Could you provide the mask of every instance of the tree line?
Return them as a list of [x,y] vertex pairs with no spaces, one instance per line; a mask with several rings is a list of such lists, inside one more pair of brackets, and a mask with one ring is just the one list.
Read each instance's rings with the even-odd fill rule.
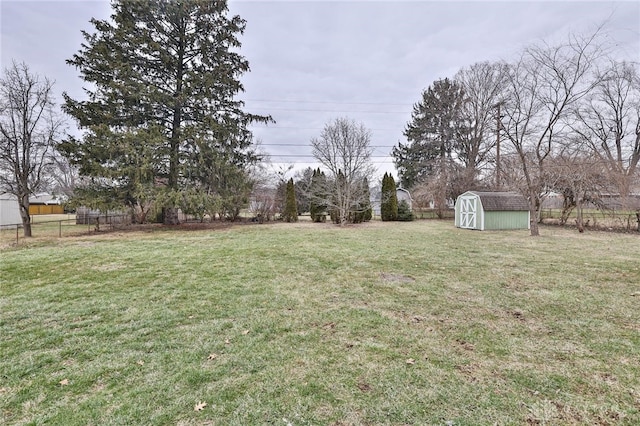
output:
[[638,63],[614,59],[602,28],[587,36],[570,34],[564,42],[534,44],[523,49],[514,61],[482,62],[463,68],[451,78],[438,79],[422,92],[404,132],[407,142],[399,142],[392,151],[401,184],[412,190],[415,199],[434,203],[437,210],[445,209],[459,195],[468,190],[501,190],[518,191],[528,198],[532,218],[531,235],[539,235],[538,223],[542,201],[551,193],[560,194],[564,200],[563,218],[576,208],[578,229],[582,230],[582,210],[586,203],[602,204],[601,194],[618,194],[624,209],[640,209],[635,199],[638,194],[638,162],[640,158],[640,75]]
[[[54,107],[51,81],[32,73],[26,64],[12,63],[0,80],[0,189],[18,197],[25,235],[30,236],[29,196],[48,187],[71,195],[72,204],[104,209],[126,209],[137,223],[157,219],[168,225],[178,223],[178,210],[203,220],[206,216],[235,220],[249,206],[257,220],[269,220],[276,214],[290,222],[307,210],[315,222],[329,219],[341,225],[371,219],[371,131],[346,116],[327,123],[318,137],[311,140],[313,153],[321,168],[304,170],[295,180],[283,178],[287,171],[270,172],[248,125],[274,122],[271,116],[248,113],[239,97],[245,91],[239,78],[250,70],[248,61],[238,53],[246,23],[240,16],[229,16],[226,1],[119,0],[112,2],[113,14],[109,20],[92,19],[93,32],[83,32],[84,43],[66,62],[78,72],[85,84],[82,100],[64,93],[62,111],[76,122],[82,136],[64,135],[62,116]],[[565,43],[530,45],[512,62],[481,62],[462,69],[455,76],[434,81],[422,94],[403,133],[407,139],[392,150],[401,187],[411,189],[415,199],[432,201],[437,209],[445,209],[449,201],[468,189],[518,190],[529,198],[532,217],[538,217],[543,198],[552,191],[564,196],[567,211],[598,200],[598,193],[616,193],[628,200],[636,189],[640,142],[640,90],[638,64],[611,59],[600,30],[588,37],[570,35]],[[407,206],[394,201],[396,184],[386,176],[382,180],[381,211],[384,220],[411,219]],[[538,235],[537,221],[533,221],[531,235]]]

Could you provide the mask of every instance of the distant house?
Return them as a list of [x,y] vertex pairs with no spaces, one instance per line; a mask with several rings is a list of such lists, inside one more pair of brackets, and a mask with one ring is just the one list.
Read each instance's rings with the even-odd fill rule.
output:
[[[625,197],[615,193],[600,193],[592,195],[592,201],[586,202],[583,204],[583,208],[594,209],[625,210],[640,210],[640,193],[634,193],[630,194]],[[543,199],[542,204],[542,209],[560,209],[564,207],[564,196],[560,193],[552,192]]]
[[39,193],[29,199],[29,214],[32,215],[59,214],[64,214],[63,200],[59,197],[46,193]]
[[10,225],[22,224],[18,202],[16,197],[10,194],[0,194],[0,227],[6,227]]
[[480,230],[530,229],[530,219],[529,204],[525,197],[520,194],[511,192],[489,192],[467,191],[458,197],[455,204],[455,226],[460,228]]

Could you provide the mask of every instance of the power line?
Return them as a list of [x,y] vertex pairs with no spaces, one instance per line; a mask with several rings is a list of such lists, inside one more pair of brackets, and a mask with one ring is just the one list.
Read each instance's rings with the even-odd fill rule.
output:
[[[282,129],[295,130],[324,130],[324,128],[312,127],[304,127],[282,126],[277,126],[261,125],[253,124],[248,126],[254,129],[259,129],[278,130]],[[400,129],[394,128],[395,129],[387,128],[370,128],[367,130],[378,131],[397,131]]]
[[[288,157],[295,158],[315,158],[315,156],[311,154],[264,154],[273,157],[285,157],[290,158]],[[370,158],[385,158],[390,157],[390,155],[371,155]]]
[[245,102],[257,102],[280,103],[296,103],[319,104],[325,104],[348,105],[370,105],[393,106],[402,106],[406,107],[408,105],[405,103],[392,103],[370,102],[351,102],[329,101],[317,101],[295,100],[277,100],[255,99],[246,99]]
[[294,108],[296,109],[286,108],[261,107],[256,109],[266,109],[272,111],[277,111],[300,112],[318,112],[341,113],[346,113],[353,114],[357,113],[376,114],[411,114],[411,112],[403,111],[364,111],[342,110],[332,110],[310,109],[306,109]]
[[[260,143],[257,147],[264,146],[287,146],[291,147],[308,148],[312,148],[312,146],[308,145],[300,144],[292,143],[294,144],[282,143]],[[391,148],[395,147],[395,145],[369,145],[370,148]]]

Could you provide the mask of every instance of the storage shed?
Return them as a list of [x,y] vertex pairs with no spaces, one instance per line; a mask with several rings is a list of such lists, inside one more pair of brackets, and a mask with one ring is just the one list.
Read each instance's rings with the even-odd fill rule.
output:
[[530,229],[530,215],[528,202],[525,197],[520,194],[512,192],[489,192],[467,191],[458,197],[455,204],[455,226],[460,228],[480,230]]

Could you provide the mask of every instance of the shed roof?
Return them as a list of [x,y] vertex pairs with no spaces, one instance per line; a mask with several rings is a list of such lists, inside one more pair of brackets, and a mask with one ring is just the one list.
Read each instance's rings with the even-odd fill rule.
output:
[[482,205],[485,211],[529,211],[529,205],[527,199],[519,193],[511,192],[486,192],[470,191],[474,194],[478,195],[481,199]]

